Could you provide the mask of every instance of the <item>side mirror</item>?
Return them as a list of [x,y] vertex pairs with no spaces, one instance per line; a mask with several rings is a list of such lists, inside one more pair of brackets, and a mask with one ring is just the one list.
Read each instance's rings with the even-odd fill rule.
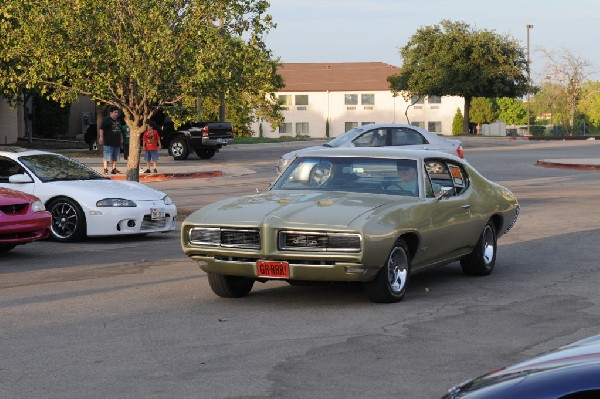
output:
[[15,183],[20,184],[27,183],[31,183],[34,181],[33,180],[29,175],[25,174],[14,174],[16,175],[11,175],[9,178],[9,183]]

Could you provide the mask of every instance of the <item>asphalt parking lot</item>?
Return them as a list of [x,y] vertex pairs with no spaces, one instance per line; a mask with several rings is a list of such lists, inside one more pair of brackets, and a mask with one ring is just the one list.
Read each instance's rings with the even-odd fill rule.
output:
[[[596,216],[600,187],[600,171],[539,167],[536,162],[541,159],[595,160],[600,152],[600,142],[518,142],[465,139],[465,156],[483,175],[512,189],[521,203],[521,214],[515,228],[499,241],[497,265],[492,276],[481,278],[465,277],[456,263],[415,275],[405,299],[399,304],[379,305],[368,302],[361,291],[351,287],[294,287],[281,283],[259,284],[248,298],[228,301],[212,295],[205,276],[193,261],[182,256],[177,232],[137,238],[93,239],[77,244],[37,242],[15,249],[0,260],[0,385],[5,398],[166,398],[303,398],[310,396],[325,398],[439,398],[446,389],[468,378],[573,341],[600,333],[597,321],[600,317],[600,273],[598,269],[600,230]],[[223,171],[220,177],[157,181],[146,183],[171,195],[180,209],[189,212],[216,199],[266,190],[274,175],[275,160],[288,149],[275,146],[230,147],[206,162],[194,158],[181,162],[165,160],[158,165],[165,170],[170,166]]]

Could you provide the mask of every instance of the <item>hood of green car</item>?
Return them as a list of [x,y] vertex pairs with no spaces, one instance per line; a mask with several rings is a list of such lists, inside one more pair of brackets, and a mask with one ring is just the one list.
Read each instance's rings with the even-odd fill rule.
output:
[[[342,228],[346,227],[354,220],[365,213],[391,202],[391,198],[379,195],[353,194],[346,192],[319,192],[311,191],[293,192],[274,191],[252,196],[240,197],[217,202],[191,214],[185,221],[195,223],[234,226],[258,226],[264,223],[301,227],[331,227]],[[396,203],[400,197],[394,197]]]

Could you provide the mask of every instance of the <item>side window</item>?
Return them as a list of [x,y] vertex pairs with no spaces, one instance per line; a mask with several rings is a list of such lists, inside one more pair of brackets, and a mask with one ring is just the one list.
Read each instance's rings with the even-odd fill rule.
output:
[[415,145],[426,144],[428,143],[424,137],[418,132],[412,129],[404,128],[400,128],[396,129],[391,129],[391,146]]
[[11,159],[5,158],[0,158],[0,183],[9,183],[9,177],[15,174],[25,173],[24,169],[17,163]]
[[465,192],[469,186],[469,179],[464,169],[459,164],[449,161],[438,159],[428,159],[425,163],[426,171],[432,184],[432,192],[438,192],[442,187],[450,189],[450,196],[458,196]]
[[386,145],[386,141],[387,133],[385,129],[376,129],[366,132],[357,138],[353,141],[354,147],[378,147]]

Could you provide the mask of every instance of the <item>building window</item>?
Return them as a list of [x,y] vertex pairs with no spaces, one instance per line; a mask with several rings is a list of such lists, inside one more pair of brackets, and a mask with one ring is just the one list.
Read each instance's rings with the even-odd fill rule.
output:
[[292,123],[283,123],[283,124],[279,126],[279,133],[282,134],[289,134],[293,133],[292,128]]
[[281,106],[285,106],[287,107],[292,105],[292,96],[290,95],[278,95],[279,103]]
[[361,124],[362,126],[370,124],[374,124],[376,122],[362,122]]
[[425,129],[425,123],[420,121],[415,121],[417,122],[411,122],[411,125],[414,126],[424,129]]
[[441,133],[442,131],[441,126],[441,122],[437,121],[433,121],[435,122],[428,122],[428,131],[434,133]]
[[344,98],[345,100],[345,105],[358,105],[358,95],[356,94],[345,94]]
[[364,105],[374,105],[374,99],[375,101],[374,94],[361,94],[361,104]]
[[297,123],[296,124],[296,135],[308,135],[309,133],[309,123],[307,122],[299,122]]
[[414,95],[412,96],[411,97],[411,104],[424,104],[424,100],[423,96],[420,96]]
[[440,104],[441,102],[441,97],[439,96],[429,96],[428,99],[428,103],[431,104]]
[[308,95],[295,95],[295,105],[300,105],[304,106],[308,105]]
[[358,127],[358,122],[345,122],[345,131],[348,131],[356,127]]

